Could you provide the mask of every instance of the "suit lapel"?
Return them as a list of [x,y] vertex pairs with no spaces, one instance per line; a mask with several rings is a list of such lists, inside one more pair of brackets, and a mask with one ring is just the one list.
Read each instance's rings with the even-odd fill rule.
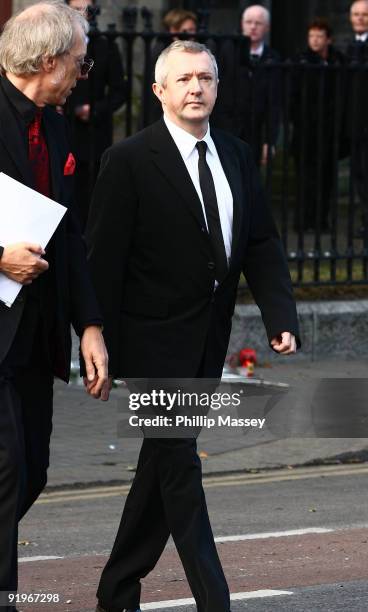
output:
[[153,161],[160,171],[185,202],[190,212],[201,226],[205,226],[205,221],[202,206],[196,190],[193,184],[184,162],[177,147],[174,142],[162,119],[151,126],[151,140],[150,145]]
[[33,188],[33,180],[27,155],[27,149],[25,145],[24,138],[13,112],[10,104],[3,91],[2,86],[0,86],[0,124],[1,122],[0,137],[4,146],[13,162],[17,168],[25,184]]
[[211,136],[214,141],[221,163],[231,190],[233,198],[233,217],[231,257],[232,259],[239,240],[241,231],[243,214],[243,202],[244,196],[241,184],[241,178],[243,170],[240,166],[238,158],[234,153],[234,147],[229,145],[218,131],[211,129]]

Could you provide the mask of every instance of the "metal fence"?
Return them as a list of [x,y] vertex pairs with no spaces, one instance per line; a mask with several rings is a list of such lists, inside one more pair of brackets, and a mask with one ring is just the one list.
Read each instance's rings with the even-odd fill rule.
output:
[[[368,279],[368,121],[365,117],[368,101],[368,62],[342,61],[331,64],[269,60],[264,65],[251,60],[247,41],[243,36],[213,35],[207,31],[209,13],[202,10],[196,40],[207,44],[217,57],[220,69],[219,107],[215,109],[211,122],[249,140],[259,164],[266,195],[273,210],[290,264],[293,281],[296,286],[351,284],[366,284]],[[119,46],[125,68],[126,101],[115,122],[116,133],[125,138],[150,123],[158,111],[151,89],[155,61],[160,44],[163,48],[173,40],[171,35],[153,32],[151,12],[142,8],[143,29],[137,32],[137,8],[126,8],[123,13],[123,27],[119,32],[114,24],[101,34],[92,22],[90,42],[102,36]],[[266,142],[268,146],[266,164],[259,163],[260,147]],[[261,105],[263,117],[259,117]]]

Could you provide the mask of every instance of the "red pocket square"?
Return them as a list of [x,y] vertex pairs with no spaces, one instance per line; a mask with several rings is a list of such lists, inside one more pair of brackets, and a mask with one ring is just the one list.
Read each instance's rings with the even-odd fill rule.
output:
[[69,153],[69,154],[64,167],[64,176],[73,175],[75,171],[76,165],[76,161],[72,153]]

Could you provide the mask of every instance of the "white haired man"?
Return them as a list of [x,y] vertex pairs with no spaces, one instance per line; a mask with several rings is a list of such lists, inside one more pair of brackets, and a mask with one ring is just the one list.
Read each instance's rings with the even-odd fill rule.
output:
[[[271,345],[279,353],[288,354],[296,351],[297,320],[289,273],[281,242],[261,193],[251,154],[243,142],[224,132],[209,129],[209,118],[216,100],[218,80],[216,60],[205,46],[192,41],[176,41],[163,51],[156,63],[154,90],[162,105],[164,117],[151,126],[107,150],[104,155],[92,202],[86,235],[93,278],[104,316],[104,334],[109,353],[110,376],[139,379],[220,379],[226,355],[239,278],[242,269],[261,309]],[[154,568],[171,533],[177,548],[199,612],[230,612],[229,591],[217,552],[207,511],[195,438],[177,438],[170,438],[144,438],[135,478],[129,494],[111,556],[103,572],[98,591],[98,611],[118,612],[139,608],[141,578]]]
[[12,610],[7,604],[6,593],[17,590],[17,525],[45,486],[49,461],[49,444],[52,426],[53,376],[68,381],[70,367],[70,323],[81,338],[81,349],[87,364],[87,391],[95,397],[100,397],[102,386],[107,376],[107,355],[101,332],[102,320],[89,276],[82,238],[71,209],[73,177],[75,163],[66,138],[64,120],[51,106],[63,104],[78,80],[86,77],[90,64],[85,57],[87,23],[78,13],[59,1],[46,1],[31,6],[8,21],[0,39],[0,171],[64,205],[68,210],[45,252],[40,245],[24,242],[0,247],[0,273],[23,284],[21,291],[11,309],[0,302],[0,571],[1,609]]
[[243,49],[237,47],[237,43],[233,41],[226,42],[220,51],[219,61],[220,69],[220,80],[218,100],[215,108],[214,123],[217,127],[228,130],[248,143],[253,150],[256,163],[263,165],[267,164],[268,157],[274,153],[278,136],[281,112],[281,95],[280,74],[278,70],[265,67],[270,64],[274,64],[280,61],[279,54],[265,43],[270,27],[270,13],[265,7],[258,5],[253,5],[244,10],[241,19],[241,33],[249,39],[249,59],[242,57]]

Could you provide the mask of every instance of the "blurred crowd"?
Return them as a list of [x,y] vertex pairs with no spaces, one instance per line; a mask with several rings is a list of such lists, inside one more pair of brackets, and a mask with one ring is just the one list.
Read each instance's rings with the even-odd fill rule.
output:
[[[291,126],[288,146],[294,160],[297,190],[294,224],[296,230],[330,232],[331,198],[336,179],[336,166],[339,159],[350,156],[353,188],[359,199],[362,221],[356,232],[356,238],[366,238],[368,233],[368,116],[366,111],[368,99],[368,75],[365,66],[368,56],[368,0],[356,0],[350,7],[351,39],[343,50],[334,46],[332,29],[328,19],[315,17],[307,27],[304,49],[286,62],[282,62],[278,52],[268,45],[271,24],[269,11],[261,5],[253,5],[245,9],[240,20],[241,36],[209,37],[206,42],[216,56],[219,67],[219,83],[218,98],[211,120],[212,125],[229,131],[251,145],[257,166],[271,165],[282,133],[285,147],[285,125]],[[75,154],[78,162],[77,189],[81,222],[84,227],[88,212],[88,204],[102,153],[112,143],[112,113],[124,104],[127,94],[122,55],[116,43],[102,35],[89,39],[88,55],[96,62],[88,80],[80,82],[64,110],[70,120],[74,138]],[[198,33],[198,20],[195,13],[182,9],[173,9],[166,14],[162,23],[162,35],[156,36],[151,49],[149,69],[153,80],[155,63],[162,50],[177,36],[195,38]],[[149,107],[145,112],[145,122],[151,123],[161,117],[161,106],[153,94],[147,98]],[[65,0],[75,10],[86,11],[89,19],[95,19],[95,0]]]

